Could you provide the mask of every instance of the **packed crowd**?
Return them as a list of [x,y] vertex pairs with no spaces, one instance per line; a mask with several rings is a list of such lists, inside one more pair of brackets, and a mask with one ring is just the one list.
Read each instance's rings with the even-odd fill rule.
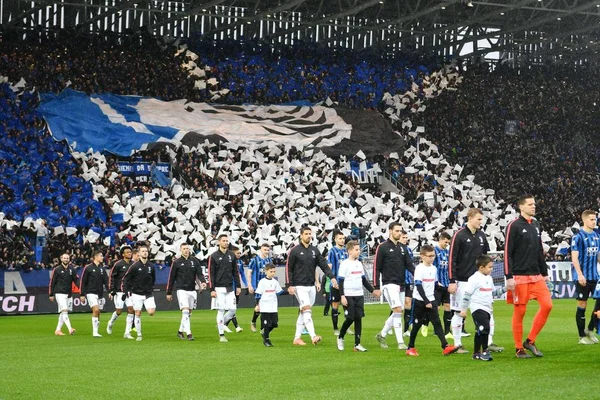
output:
[[[151,183],[138,182],[119,173],[115,157],[90,153],[71,154],[67,144],[54,141],[36,112],[37,98],[29,89],[57,92],[68,86],[81,91],[147,95],[164,99],[187,98],[198,101],[214,95],[212,89],[199,90],[181,64],[185,57],[151,38],[143,38],[144,45],[132,38],[78,36],[75,41],[65,33],[39,41],[3,40],[0,44],[0,68],[11,83],[25,77],[21,86],[0,85],[0,224],[8,233],[0,244],[0,267],[35,268],[48,266],[33,262],[33,238],[18,234],[19,229],[37,230],[43,219],[48,227],[49,264],[67,247],[82,264],[99,245],[107,249],[107,262],[112,261],[120,244],[146,240],[155,258],[168,263],[181,240],[191,242],[202,256],[207,254],[216,234],[225,230],[250,254],[263,240],[272,243],[275,255],[284,255],[304,222],[317,227],[321,251],[335,226],[349,234],[362,228],[371,249],[383,238],[389,221],[400,220],[410,234],[411,248],[430,241],[439,230],[457,230],[470,206],[482,207],[488,220],[485,230],[494,249],[502,245],[505,224],[515,215],[514,209],[496,198],[513,199],[526,190],[537,196],[545,231],[562,232],[576,221],[580,208],[598,208],[598,201],[591,188],[597,182],[596,149],[588,145],[595,133],[592,102],[596,91],[572,73],[559,70],[531,72],[522,76],[500,69],[491,75],[470,69],[463,83],[454,68],[427,75],[432,65],[422,59],[387,59],[380,55],[327,49],[307,43],[295,48],[267,48],[257,42],[230,43],[192,40],[189,46],[200,55],[194,65],[212,65],[207,74],[218,79],[218,87],[229,89],[218,101],[229,103],[253,102],[274,103],[297,100],[321,101],[328,97],[349,107],[381,109],[407,137],[408,148],[402,155],[385,155],[394,180],[404,189],[400,195],[362,188],[349,177],[350,163],[363,161],[350,156],[333,159],[312,150],[266,143],[250,147],[207,145],[192,149],[182,147],[171,153],[173,169],[184,181],[169,188],[154,188]],[[19,242],[18,264],[9,265],[6,249]],[[504,132],[505,120],[520,120],[520,129],[509,135]],[[529,157],[517,157],[527,148]],[[545,234],[544,241],[549,246],[552,240]]]
[[[397,54],[393,56],[371,49],[365,49],[359,52],[341,48],[332,49],[319,43],[300,42],[291,46],[266,44],[258,40],[237,41],[229,39],[218,41],[194,35],[189,41],[189,47],[199,55],[204,63],[212,67],[211,73],[229,93],[222,100],[232,104],[252,103],[278,104],[296,101],[321,102],[328,98],[349,108],[377,109],[385,92],[404,92],[415,82],[420,83],[423,77],[440,64],[440,60],[418,54]],[[196,99],[207,100],[198,93]]]
[[[444,93],[432,100],[425,112],[414,116],[413,124],[426,126],[423,136],[436,143],[451,163],[464,166],[463,174],[475,174],[477,182],[483,186],[496,189],[497,196],[511,203],[520,195],[529,192],[536,196],[540,219],[545,230],[557,234],[558,240],[570,235],[572,226],[579,221],[581,212],[585,209],[597,210],[600,206],[600,198],[596,190],[600,181],[597,161],[600,151],[594,144],[600,133],[597,122],[600,93],[596,84],[600,72],[594,68],[577,68],[554,66],[518,71],[500,65],[493,73],[477,68],[469,68],[457,93]],[[505,129],[513,121],[515,129]]]

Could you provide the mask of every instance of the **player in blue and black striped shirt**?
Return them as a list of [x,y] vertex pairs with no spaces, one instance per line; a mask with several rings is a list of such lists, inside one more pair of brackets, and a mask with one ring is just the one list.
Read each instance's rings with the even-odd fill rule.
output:
[[[234,253],[236,257],[236,261],[240,278],[241,288],[247,287],[247,281],[246,276],[244,272],[244,263],[242,259],[241,260],[242,255],[241,250],[236,246],[232,246],[231,249]],[[237,333],[244,331],[239,324],[237,320],[237,316],[235,314],[225,325],[225,332],[229,333],[231,332],[228,327],[229,323],[232,322],[235,328]],[[236,305],[239,305],[239,301],[240,295],[236,295]],[[233,287],[233,291],[235,292],[237,287],[234,280]]]
[[437,269],[437,276],[438,284],[435,293],[435,299],[438,306],[443,306],[443,322],[445,335],[451,334],[451,324],[452,314],[450,306],[450,296],[448,290],[449,282],[450,284],[448,269],[449,245],[452,237],[446,232],[441,232],[438,239],[438,243],[435,247],[435,258],[433,263]]
[[[411,329],[412,321],[412,310],[413,298],[414,280],[413,276],[411,272],[407,270],[405,274],[405,293],[404,316],[404,330],[405,328],[404,336],[409,337]],[[399,239],[400,243],[406,246],[411,260],[414,260],[413,252],[408,246],[408,233],[403,230]]]
[[573,236],[571,244],[572,258],[572,263],[574,268],[573,279],[576,280],[576,295],[577,303],[576,320],[579,337],[579,344],[594,344],[599,342],[593,331],[595,325],[597,325],[597,318],[593,312],[588,329],[585,329],[585,313],[587,305],[587,300],[594,291],[599,279],[597,265],[598,255],[600,244],[600,236],[595,232],[597,215],[595,211],[587,210],[582,213],[582,218],[583,226],[577,234]]
[[[329,251],[327,257],[327,262],[334,276],[338,277],[339,267],[342,261],[348,258],[348,253],[345,246],[345,236],[340,230],[334,230],[332,235],[333,237],[334,246]],[[341,297],[339,290],[331,286],[330,297],[332,311],[331,316],[335,336],[339,335],[338,323],[339,313],[338,309]]]
[[[260,247],[259,252],[249,263],[247,272],[248,284],[248,290],[250,294],[254,294],[260,280],[266,277],[266,272],[265,268],[267,264],[271,264],[273,259],[269,256],[270,250],[270,245],[264,242]],[[261,313],[255,311],[251,323],[251,331],[256,333],[256,322]]]

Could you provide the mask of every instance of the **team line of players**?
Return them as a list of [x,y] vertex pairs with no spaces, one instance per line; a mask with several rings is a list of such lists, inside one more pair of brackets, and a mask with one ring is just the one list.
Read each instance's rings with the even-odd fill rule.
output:
[[[468,353],[462,344],[463,328],[466,311],[470,309],[476,328],[473,359],[488,361],[492,359],[490,352],[504,350],[493,343],[494,323],[492,304],[494,296],[509,290],[509,297],[515,306],[512,323],[517,358],[531,358],[526,349],[538,357],[544,356],[534,343],[544,325],[552,307],[550,292],[546,284],[549,280],[541,242],[541,230],[535,218],[535,202],[532,196],[523,196],[518,203],[521,215],[507,226],[505,253],[506,288],[496,290],[491,276],[492,262],[486,254],[489,247],[481,226],[484,214],[476,208],[468,210],[466,226],[451,236],[444,232],[440,234],[437,246],[421,245],[420,254],[422,262],[415,268],[405,233],[398,222],[389,224],[389,238],[377,247],[373,268],[373,284],[366,278],[363,266],[359,260],[360,250],[357,241],[346,242],[343,232],[333,231],[334,244],[326,260],[312,243],[312,230],[308,227],[301,228],[299,244],[290,250],[286,266],[286,289],[282,288],[276,279],[268,244],[261,245],[259,253],[253,258],[245,276],[238,248],[230,249],[228,236],[223,234],[217,238],[219,249],[210,255],[208,262],[208,281],[204,279],[199,260],[191,256],[189,244],[181,244],[181,256],[172,263],[167,286],[167,300],[173,300],[173,287],[177,285],[177,298],[182,314],[177,336],[183,339],[193,340],[190,318],[197,301],[196,285],[210,290],[220,341],[226,342],[227,323],[233,321],[237,330],[242,331],[234,317],[243,281],[257,300],[251,328],[256,332],[256,321],[260,317],[264,346],[271,347],[270,332],[277,327],[277,296],[283,294],[294,295],[300,305],[293,345],[306,346],[301,336],[306,330],[315,346],[323,338],[316,334],[312,317],[312,309],[320,285],[317,266],[331,281],[332,322],[339,350],[344,350],[344,337],[354,323],[354,351],[366,351],[361,342],[364,305],[363,287],[378,297],[383,294],[391,309],[390,315],[376,338],[382,348],[389,348],[386,337],[393,331],[399,349],[406,350],[406,355],[419,356],[414,344],[418,330],[425,324],[432,323],[445,355],[453,353]],[[102,267],[102,252],[95,252],[92,263],[84,268],[80,283],[82,300],[86,298],[92,310],[93,336],[99,336],[99,300],[105,286],[109,288],[109,298],[114,300],[116,309],[107,325],[108,334],[126,306],[127,319],[124,337],[132,340],[131,328],[135,327],[138,340],[142,340],[141,311],[144,306],[151,316],[156,308],[152,293],[155,281],[154,267],[148,259],[148,247],[140,246],[136,253],[127,245],[121,251],[123,259],[114,264],[109,277]],[[578,318],[585,302],[598,282],[597,260],[599,237],[594,231],[595,237],[574,238],[574,264],[578,277]],[[71,288],[76,276],[69,264],[69,254],[62,254],[60,265],[53,272],[50,284],[50,299],[58,302],[59,320],[55,334],[62,335],[63,323],[73,335],[68,315]],[[526,340],[521,343],[523,332],[522,322],[528,300],[536,299],[540,306]],[[596,213],[587,210],[582,216],[585,235],[591,235],[588,228],[592,219],[595,228]],[[580,337],[597,343],[592,326],[596,321],[594,312],[589,328],[580,333]],[[339,306],[340,302],[345,309],[343,326],[338,330]],[[444,308],[444,328],[438,316],[438,304]],[[594,268],[588,268],[590,257],[594,258]],[[404,344],[404,336],[411,336],[408,345]],[[446,341],[453,338],[453,346]],[[407,329],[412,320],[412,329]]]

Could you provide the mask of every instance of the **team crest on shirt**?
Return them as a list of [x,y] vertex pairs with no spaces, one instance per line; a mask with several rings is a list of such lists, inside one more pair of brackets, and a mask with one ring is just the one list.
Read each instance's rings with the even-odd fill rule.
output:
[[312,257],[315,258],[316,258],[315,252],[316,251],[312,250]]

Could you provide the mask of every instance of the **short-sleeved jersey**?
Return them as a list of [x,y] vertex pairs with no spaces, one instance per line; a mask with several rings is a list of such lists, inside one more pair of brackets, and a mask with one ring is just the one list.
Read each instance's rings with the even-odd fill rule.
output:
[[331,269],[334,276],[338,276],[338,273],[341,262],[348,258],[348,253],[345,247],[341,248],[341,249],[334,245],[328,252],[327,259],[327,263],[331,265]]
[[439,284],[444,287],[448,287],[450,282],[449,279],[448,267],[448,263],[449,249],[442,249],[436,246],[435,249],[435,258],[433,264],[436,266],[438,275],[437,278]]
[[[420,283],[423,287],[425,294],[427,298],[430,302],[434,300],[434,292],[437,279],[437,270],[435,266],[426,266],[423,264],[419,264],[415,269],[415,273],[414,278],[416,286]],[[422,301],[426,301],[421,295],[418,290],[413,290],[413,298]]]
[[357,260],[346,259],[341,262],[338,273],[338,279],[343,280],[344,296],[364,296],[363,287],[363,283],[364,271],[362,263]]
[[256,255],[250,262],[248,266],[251,272],[251,281],[249,282],[254,289],[256,289],[261,279],[266,278],[265,266],[270,263],[272,263],[271,257],[263,258],[258,255]]
[[260,296],[259,304],[259,308],[261,313],[276,313],[278,310],[278,301],[277,296],[283,293],[283,290],[279,283],[276,279],[264,278],[260,280],[256,289],[256,293]]
[[[588,233],[581,229],[577,234],[573,236],[571,243],[571,251],[578,251],[578,260],[583,274],[586,280],[598,281],[599,277],[598,273],[597,264],[598,253],[600,245],[600,236],[594,231]],[[574,269],[573,278],[575,280],[579,280],[576,272]]]
[[[471,312],[478,310],[483,310],[489,313],[492,313],[493,296],[495,287],[493,282],[493,278],[489,275],[483,274],[477,270],[469,279],[465,288],[463,304],[461,304],[461,308],[465,309],[468,306]],[[469,300],[467,304],[467,299]]]
[[[407,269],[405,277],[405,282],[407,286],[409,285],[413,285],[414,283],[414,279],[413,274],[409,271]],[[412,261],[413,259],[414,261],[414,255],[411,249],[407,246],[408,253]]]

